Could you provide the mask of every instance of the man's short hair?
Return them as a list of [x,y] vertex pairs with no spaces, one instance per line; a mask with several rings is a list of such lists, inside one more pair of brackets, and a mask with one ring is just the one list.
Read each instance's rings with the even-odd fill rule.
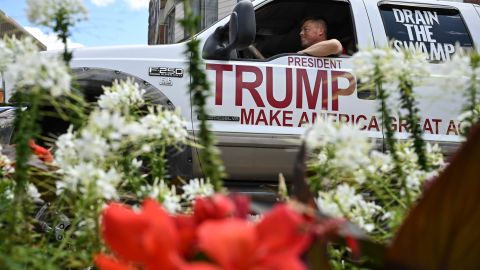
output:
[[304,23],[308,21],[312,21],[320,25],[322,25],[325,30],[326,37],[328,33],[328,29],[326,21],[321,17],[315,16],[309,16],[305,18],[304,18],[301,23],[300,26],[303,26]]

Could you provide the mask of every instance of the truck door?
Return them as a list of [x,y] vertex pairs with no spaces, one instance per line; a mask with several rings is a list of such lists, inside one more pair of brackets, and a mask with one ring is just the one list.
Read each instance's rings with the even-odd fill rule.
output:
[[[478,17],[473,6],[461,3],[447,2],[418,3],[410,2],[406,3],[385,1],[378,2],[374,1],[365,1],[366,6],[375,41],[376,47],[391,46],[398,50],[407,49],[425,53],[434,77],[439,76],[442,65],[451,58],[457,49],[456,45],[472,50],[475,40],[479,41],[478,24]],[[435,84],[433,79],[424,85],[415,89],[417,96],[418,104],[422,118],[421,123],[427,140],[440,143],[448,146],[461,140],[458,135],[459,127],[458,116],[462,107],[464,94],[461,89],[454,89],[448,85]]]
[[[319,118],[331,117],[341,121],[368,125],[375,108],[368,96],[361,96],[356,90],[356,81],[351,72],[351,62],[350,57],[360,45],[374,44],[364,6],[362,1],[319,1],[297,0],[264,1],[255,8],[257,31],[256,38],[252,48],[240,51],[228,61],[218,61],[205,59],[207,75],[211,83],[213,94],[208,104],[212,129],[216,133],[228,173],[232,179],[248,179],[255,174],[255,180],[276,180],[280,172],[287,175],[287,180],[292,171],[300,136],[304,133],[306,126],[315,122]],[[345,55],[319,58],[297,54],[301,49],[299,34],[303,19],[312,16],[324,18],[328,26],[328,38],[337,38],[345,49]],[[227,24],[228,18],[218,24]]]

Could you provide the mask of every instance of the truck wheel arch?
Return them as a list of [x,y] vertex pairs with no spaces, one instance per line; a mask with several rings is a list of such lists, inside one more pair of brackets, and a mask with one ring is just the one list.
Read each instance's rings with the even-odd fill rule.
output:
[[[145,95],[152,104],[161,105],[170,110],[174,110],[175,108],[174,104],[165,96],[161,90],[144,80],[128,73],[116,70],[101,68],[80,67],[71,69],[80,91],[84,93],[85,97],[88,101],[96,101],[103,92],[102,86],[111,86],[115,80],[125,80],[128,78],[132,78],[135,82],[139,84],[140,88],[145,89]],[[193,177],[192,158],[192,147],[187,145],[180,150],[177,148],[167,149],[168,169],[168,174],[172,177],[180,177],[184,179],[189,179]]]

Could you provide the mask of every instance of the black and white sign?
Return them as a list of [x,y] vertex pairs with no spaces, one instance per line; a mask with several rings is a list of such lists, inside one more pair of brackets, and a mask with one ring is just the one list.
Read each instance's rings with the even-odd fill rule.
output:
[[414,51],[421,51],[427,55],[428,60],[437,62],[448,60],[455,52],[457,44],[463,47],[472,47],[472,42],[468,31],[458,11],[454,9],[414,7],[407,6],[387,5],[382,5],[380,8],[386,31],[387,36],[392,42],[392,46],[397,50],[408,49]]

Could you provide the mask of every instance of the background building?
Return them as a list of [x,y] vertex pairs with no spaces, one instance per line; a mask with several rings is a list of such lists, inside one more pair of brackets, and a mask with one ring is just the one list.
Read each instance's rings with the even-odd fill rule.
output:
[[[27,37],[31,37],[34,43],[38,46],[39,50],[46,51],[47,47],[37,39],[34,37],[19,24],[11,18],[6,15],[1,9],[0,12],[0,39],[6,36],[10,37],[15,36],[18,38]],[[3,73],[0,73],[0,103],[4,103],[4,92],[5,87],[3,79]],[[0,121],[0,127],[1,125],[1,119]]]
[[15,36],[18,38],[26,37],[27,36],[31,37],[34,42],[38,47],[39,49],[43,51],[47,49],[47,47],[37,39],[34,37],[19,24],[0,10],[0,38],[2,38],[6,36],[10,37]]
[[[150,0],[149,34],[148,43],[151,44],[155,44],[176,43],[186,38],[187,36],[179,22],[184,16],[184,6],[182,0]],[[201,17],[199,31],[211,25],[220,19],[230,14],[238,0],[189,0],[193,13]]]

